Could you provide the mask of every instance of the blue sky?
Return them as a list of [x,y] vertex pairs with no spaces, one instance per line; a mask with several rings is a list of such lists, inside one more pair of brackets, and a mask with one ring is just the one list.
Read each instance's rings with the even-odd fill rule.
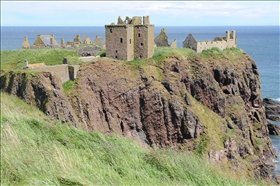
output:
[[1,1],[1,26],[102,26],[116,21],[119,15],[123,18],[128,17],[150,15],[150,23],[160,26],[203,26],[258,25],[279,25],[279,2],[270,2],[250,1],[246,2],[238,1],[155,1],[143,1],[141,2],[133,1],[49,1]]

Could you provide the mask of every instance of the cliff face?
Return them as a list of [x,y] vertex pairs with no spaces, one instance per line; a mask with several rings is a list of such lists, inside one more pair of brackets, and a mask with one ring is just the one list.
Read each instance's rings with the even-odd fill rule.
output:
[[129,63],[116,61],[104,58],[90,64],[85,64],[80,67],[74,86],[66,95],[63,91],[61,81],[54,75],[50,73],[11,72],[1,76],[1,90],[17,96],[29,103],[38,107],[48,115],[52,116],[61,121],[71,123],[77,127],[89,131],[98,131],[104,133],[118,133],[137,140],[141,143],[151,145],[158,145],[164,147],[177,147],[184,150],[193,150],[199,153],[206,154],[215,161],[228,164],[235,170],[243,169],[258,176],[269,177],[273,165],[270,159],[276,156],[269,137],[261,93],[259,76],[256,64],[247,54],[239,51],[238,55],[234,54],[230,56],[220,56],[210,55],[206,57],[196,57],[189,58],[170,56],[156,62],[151,60],[139,66],[135,66]]

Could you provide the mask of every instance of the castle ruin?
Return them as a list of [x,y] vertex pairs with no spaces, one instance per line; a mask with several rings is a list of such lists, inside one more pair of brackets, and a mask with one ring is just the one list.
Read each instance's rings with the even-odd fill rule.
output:
[[63,59],[63,64],[57,65],[50,65],[52,66],[45,65],[45,63],[44,62],[40,63],[28,64],[30,63],[26,60],[24,61],[24,65],[23,69],[31,69],[36,70],[47,71],[57,75],[60,79],[62,83],[64,83],[70,80],[72,80],[76,79],[76,76],[78,71],[80,67],[80,65],[69,65],[66,58]]
[[231,33],[228,31],[226,31],[226,37],[217,37],[213,40],[215,41],[204,41],[198,42],[192,34],[189,34],[183,43],[183,47],[192,49],[197,52],[202,52],[203,50],[210,49],[214,47],[216,47],[220,49],[220,50],[224,50],[226,48],[236,47],[237,45],[237,39],[235,31],[232,31]]
[[138,16],[134,16],[132,19],[127,16],[123,21],[119,15],[117,24],[113,23],[109,25],[105,25],[106,39],[106,56],[112,58],[123,60],[127,60],[129,61],[135,59],[135,58],[140,59],[147,59],[151,57],[154,53],[154,25],[150,23],[149,16],[143,16],[143,22],[142,17]]
[[157,47],[166,47],[177,48],[177,41],[175,38],[174,41],[170,44],[168,44],[168,35],[166,34],[166,30],[164,27],[159,34],[155,39],[156,40],[154,40]]
[[69,41],[65,43],[63,38],[60,39],[60,43],[59,45],[54,36],[54,34],[50,34],[48,35],[37,35],[37,37],[33,44],[34,45],[29,45],[28,38],[26,35],[24,38],[24,40],[22,44],[22,49],[35,49],[54,48],[60,48],[64,49],[71,48],[76,48],[81,46],[82,45],[86,45],[90,44],[98,46],[102,49],[105,49],[105,39],[101,37],[96,36],[95,40],[92,43],[90,39],[91,38],[86,38],[85,35],[81,41],[79,33],[73,40],[73,42],[72,42]]

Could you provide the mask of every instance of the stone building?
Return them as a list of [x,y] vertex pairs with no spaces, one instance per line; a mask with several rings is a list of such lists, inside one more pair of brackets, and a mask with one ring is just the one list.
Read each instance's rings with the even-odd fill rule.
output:
[[226,31],[226,37],[217,37],[213,40],[215,41],[204,41],[198,42],[192,34],[189,34],[183,43],[183,47],[186,48],[190,48],[196,51],[197,52],[202,52],[203,50],[210,49],[214,47],[216,47],[222,50],[226,48],[237,47],[237,39],[235,31],[232,31],[231,33],[228,31]]
[[[34,43],[33,42],[33,47],[43,48],[48,47],[60,47],[60,46],[55,39],[53,34],[49,34],[51,35],[37,35],[37,37]],[[32,46],[31,47],[32,49]]]
[[150,24],[149,16],[144,16],[142,22],[142,17],[138,16],[134,16],[132,19],[128,17],[123,21],[119,16],[117,25],[113,23],[109,25],[105,25],[106,35],[106,56],[112,58],[123,60],[132,60],[136,58],[141,59],[147,59],[151,57],[154,53],[154,25]]

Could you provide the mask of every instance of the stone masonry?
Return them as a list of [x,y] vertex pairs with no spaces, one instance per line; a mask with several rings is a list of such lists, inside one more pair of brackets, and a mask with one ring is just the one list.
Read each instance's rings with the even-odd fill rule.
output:
[[150,24],[149,16],[144,16],[142,21],[142,17],[138,16],[134,16],[131,20],[128,16],[124,21],[119,16],[117,24],[113,23],[109,25],[105,25],[106,35],[106,56],[112,58],[122,60],[126,60],[130,61],[136,58],[139,59],[147,59],[151,57],[154,53],[154,25]]
[[183,47],[186,48],[190,48],[196,51],[197,52],[202,52],[203,50],[210,49],[214,47],[216,47],[222,50],[226,48],[237,47],[237,39],[235,31],[232,31],[231,33],[228,31],[226,31],[226,37],[217,37],[213,40],[215,41],[204,41],[198,42],[192,34],[189,34],[183,43]]

